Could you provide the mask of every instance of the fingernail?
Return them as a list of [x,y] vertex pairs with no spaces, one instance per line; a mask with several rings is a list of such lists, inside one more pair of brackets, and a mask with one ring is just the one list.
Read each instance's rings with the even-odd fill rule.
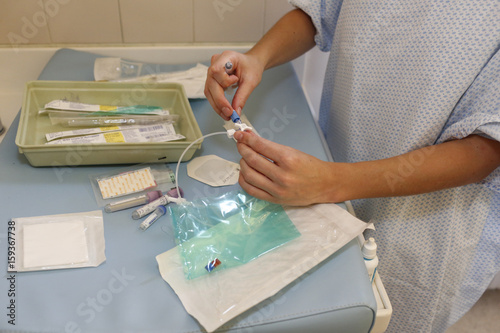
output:
[[242,137],[243,133],[239,131],[237,131],[234,133],[234,137],[238,142]]
[[228,115],[232,114],[232,112],[229,108],[225,107],[224,108],[223,106],[222,111],[225,116],[230,116]]

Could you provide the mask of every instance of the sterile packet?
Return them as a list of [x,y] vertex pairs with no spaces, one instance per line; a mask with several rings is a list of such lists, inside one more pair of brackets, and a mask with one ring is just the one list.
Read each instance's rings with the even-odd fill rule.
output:
[[105,247],[102,212],[98,211],[89,212],[31,217],[15,218],[8,222],[8,272],[16,272],[86,267],[96,267],[105,261]]
[[89,177],[98,206],[100,207],[136,196],[143,195],[151,191],[159,191],[166,192],[175,186],[175,174],[166,164],[160,163],[145,163],[111,170],[105,173],[90,175]]
[[[146,125],[128,126],[120,126],[123,128],[113,127],[109,127],[95,128],[94,134],[81,134],[85,132],[91,132],[93,129],[84,129],[73,131],[67,131],[55,133],[47,133],[46,137],[66,135],[70,137],[64,137],[47,142],[48,145],[61,144],[83,144],[118,143],[133,143],[156,142],[163,142],[181,140],[185,139],[185,136],[177,134],[172,124],[168,123],[159,123],[151,125]],[[72,133],[76,135],[71,136]]]
[[124,60],[118,57],[100,57],[95,60],[94,67],[94,76],[96,81],[110,81],[129,78],[134,78],[140,75],[143,64],[139,62],[136,62]]
[[46,133],[45,137],[48,142],[51,141],[61,139],[98,134],[136,129],[146,133],[152,132],[155,133],[165,133],[165,135],[175,137],[182,138],[186,138],[180,134],[176,134],[175,129],[171,123],[167,122],[163,122],[152,125],[131,125],[119,126],[97,127],[86,128],[64,131]]
[[43,114],[50,111],[55,112],[59,111],[63,112],[65,111],[69,112],[70,111],[74,112],[98,114],[116,114],[155,115],[166,115],[170,114],[169,111],[158,106],[142,105],[132,105],[128,106],[114,105],[106,105],[90,104],[64,100],[54,100],[44,105],[44,109],[39,111],[39,114]]
[[89,114],[83,114],[78,112],[68,111],[54,111],[48,110],[47,113],[52,125],[59,125],[63,127],[97,127],[133,125],[153,125],[159,122],[179,123],[180,119],[180,115],[141,115],[127,114],[121,115],[99,114],[95,113]]
[[273,295],[320,263],[363,232],[369,225],[354,217],[342,208],[335,204],[319,204],[305,207],[284,207],[285,211],[302,236],[278,248],[243,265],[231,269],[216,271],[192,280],[186,280],[184,273],[184,265],[178,246],[156,257],[162,278],[169,284],[178,296],[187,312],[191,314],[208,332],[212,332],[230,320]]
[[204,90],[207,74],[208,66],[198,63],[189,69],[177,71],[154,73],[148,71],[147,63],[144,71],[147,75],[141,75],[142,63],[126,61],[120,58],[96,58],[94,65],[94,77],[96,81],[129,82],[142,82],[146,84],[169,82],[181,83],[184,87],[188,98],[205,99]]
[[193,279],[209,273],[216,268],[221,270],[242,265],[300,236],[296,228],[284,211],[282,206],[258,199],[247,194],[243,191],[232,191],[217,197],[204,198],[189,202],[169,206],[169,212],[172,217],[176,242],[184,262],[184,271],[187,279]]

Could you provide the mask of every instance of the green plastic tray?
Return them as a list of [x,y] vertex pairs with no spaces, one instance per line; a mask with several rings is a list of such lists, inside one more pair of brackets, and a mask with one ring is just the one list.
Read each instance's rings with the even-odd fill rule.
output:
[[[184,150],[194,141],[200,138],[202,134],[194,116],[182,85],[174,83],[124,83],[77,81],[31,81],[26,84],[19,125],[15,141],[20,153],[24,154],[32,166],[64,166],[116,164],[155,163],[177,162]],[[170,110],[170,114],[179,114],[180,118],[176,125],[177,132],[185,136],[186,140],[166,142],[140,143],[67,144],[46,145],[45,133],[77,129],[65,127],[58,125],[52,125],[48,116],[38,114],[45,104],[55,99],[63,99],[82,103],[108,105],[133,105],[137,104],[159,106]],[[189,160],[197,149],[201,147],[202,139],[189,149],[183,157],[183,161]]]

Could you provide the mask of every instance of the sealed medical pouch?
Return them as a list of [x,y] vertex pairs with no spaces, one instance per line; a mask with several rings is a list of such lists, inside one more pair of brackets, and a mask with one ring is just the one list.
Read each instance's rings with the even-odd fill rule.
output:
[[89,175],[89,177],[98,206],[101,207],[111,203],[117,203],[135,196],[145,194],[150,191],[158,190],[166,193],[169,190],[175,186],[175,176],[172,170],[166,164],[160,163],[144,163],[120,168],[109,171],[105,173],[94,175]]
[[184,272],[187,279],[194,279],[207,274],[244,264],[300,236],[299,232],[281,206],[257,199],[241,191],[233,191],[218,197],[200,199],[190,202],[169,206],[169,212],[172,217],[176,242],[183,262]]
[[92,212],[16,218],[8,222],[7,230],[8,238],[8,271],[20,272],[28,271],[62,269],[84,267],[96,267],[105,261],[105,247],[102,211],[93,211]]
[[[188,281],[184,273],[184,263],[178,246],[156,257],[161,275],[177,294],[187,312],[193,316],[208,332],[212,332],[240,314],[275,294],[330,256],[364,231],[368,225],[353,216],[336,204],[321,204],[305,207],[284,207],[284,210],[301,235],[295,239],[243,265],[220,271],[215,269],[210,273]],[[245,331],[245,322],[236,326],[227,326],[235,330]]]

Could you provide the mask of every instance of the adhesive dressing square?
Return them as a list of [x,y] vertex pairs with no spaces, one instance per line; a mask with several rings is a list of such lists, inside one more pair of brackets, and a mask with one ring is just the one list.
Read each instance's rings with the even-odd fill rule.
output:
[[238,182],[240,166],[236,163],[223,159],[215,155],[207,155],[205,156],[197,157],[187,164],[187,170],[188,176],[206,184],[216,187],[236,184]]
[[145,190],[157,186],[157,184],[151,171],[151,168],[147,167],[142,169],[126,172],[118,175],[100,179],[97,182],[103,199],[107,199],[121,196]]
[[24,235],[23,237],[24,265],[26,268],[39,267],[49,267],[74,264],[85,262],[89,259],[87,243],[84,222],[79,220],[73,220],[75,221],[45,223],[24,225],[23,230]]

